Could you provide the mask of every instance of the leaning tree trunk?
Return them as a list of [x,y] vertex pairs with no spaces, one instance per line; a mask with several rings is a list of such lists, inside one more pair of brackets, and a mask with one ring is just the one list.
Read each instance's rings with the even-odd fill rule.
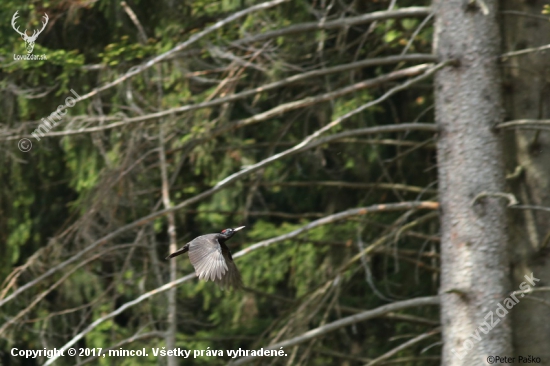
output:
[[[508,173],[517,172],[521,174],[510,174],[509,181],[515,195],[523,205],[550,207],[550,133],[546,131],[517,129],[506,132]],[[548,80],[548,68],[550,57],[549,52],[533,52],[519,56],[503,59],[503,69],[506,75],[504,98],[506,102],[507,119],[513,120],[524,119],[550,119],[550,86]],[[537,286],[547,285],[550,281],[550,252],[548,242],[550,238],[550,211],[521,209],[512,211],[511,230],[512,266],[515,290],[525,280],[524,275],[530,274],[539,279]],[[512,311],[514,348],[517,356],[531,356],[539,357],[547,363],[550,358],[550,349],[547,344],[550,337],[550,321],[549,292],[537,292],[521,300],[523,301]],[[504,41],[504,47],[507,52],[522,49],[539,47],[550,43],[550,22],[540,15],[543,7],[549,1],[537,0],[529,1],[505,0],[502,7],[502,30]]]
[[[442,234],[441,313],[444,343],[442,365],[484,365],[487,357],[493,355],[512,355],[510,320],[505,315],[501,320],[495,312],[497,304],[506,298],[509,290],[506,219],[506,200],[493,194],[505,192],[505,177],[503,163],[503,151],[499,134],[494,126],[503,120],[498,61],[500,46],[500,38],[497,23],[497,0],[470,1],[462,0],[438,0],[433,3],[436,18],[434,48],[441,61],[455,59],[457,63],[440,71],[435,79],[436,119],[440,132],[437,146]],[[493,321],[486,315],[493,311]],[[500,323],[491,329],[498,318]]]

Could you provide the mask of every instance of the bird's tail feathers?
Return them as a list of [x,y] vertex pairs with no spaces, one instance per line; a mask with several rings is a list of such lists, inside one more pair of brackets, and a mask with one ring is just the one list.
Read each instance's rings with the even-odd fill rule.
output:
[[189,250],[189,245],[185,245],[185,246],[173,253],[172,253],[165,258],[165,260],[178,256],[185,253]]

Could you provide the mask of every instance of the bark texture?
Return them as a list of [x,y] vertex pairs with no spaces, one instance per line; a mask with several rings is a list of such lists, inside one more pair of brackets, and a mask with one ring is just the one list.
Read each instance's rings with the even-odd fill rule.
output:
[[[511,173],[521,166],[522,174],[510,177],[509,183],[521,204],[550,207],[550,131],[518,130],[506,131],[507,160],[507,171]],[[550,115],[550,90],[548,68],[550,64],[550,53],[546,51],[532,53],[503,60],[503,69],[505,73],[504,96],[508,120],[521,119],[548,119]],[[513,289],[518,289],[519,284],[525,280],[524,275],[533,273],[533,276],[540,279],[536,287],[548,286],[550,282],[549,249],[550,211],[523,210],[510,210],[511,220],[511,242],[513,282]],[[550,334],[550,307],[536,299],[550,302],[550,292],[536,292],[521,300],[512,313],[514,346],[517,356],[534,355],[548,363],[550,359],[550,349],[548,345]],[[549,2],[540,0],[527,1],[505,0],[502,6],[502,28],[504,50],[508,52],[550,44],[550,22],[541,16],[543,5]]]
[[[438,143],[439,192],[441,205],[442,255],[441,291],[442,299],[441,313],[444,343],[442,365],[486,365],[488,356],[512,355],[510,317],[499,318],[495,313],[498,304],[506,298],[510,289],[507,251],[506,208],[507,203],[505,199],[489,195],[477,196],[484,192],[489,193],[505,192],[505,180],[502,145],[499,134],[493,127],[504,119],[498,61],[500,50],[500,38],[497,23],[497,1],[438,0],[434,2],[436,21],[434,45],[439,60],[457,59],[459,65],[441,70],[435,78],[436,119],[440,132]],[[493,312],[494,324],[487,315]],[[500,323],[493,327],[498,318]]]

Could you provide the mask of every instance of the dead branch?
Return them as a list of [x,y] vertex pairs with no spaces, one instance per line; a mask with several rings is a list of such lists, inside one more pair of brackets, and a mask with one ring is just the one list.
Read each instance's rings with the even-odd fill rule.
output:
[[509,121],[502,123],[496,125],[496,128],[501,129],[535,129],[533,130],[543,129],[539,127],[544,127],[549,128],[550,124],[550,120],[536,119],[524,119],[520,120]]
[[420,202],[404,202],[389,204],[381,204],[365,207],[347,210],[336,214],[330,215],[318,220],[316,220],[304,226],[289,233],[278,236],[274,238],[268,239],[252,245],[240,251],[233,256],[235,259],[261,247],[265,247],[277,242],[287,240],[297,236],[316,227],[342,220],[352,216],[364,215],[375,212],[388,212],[415,209],[437,209],[439,206],[437,202],[428,201]]
[[246,43],[259,42],[269,39],[304,32],[325,29],[334,29],[354,26],[381,20],[405,18],[408,17],[422,17],[431,14],[431,8],[427,7],[409,7],[396,10],[386,11],[378,11],[354,17],[343,18],[326,22],[311,22],[293,25],[288,27],[271,31],[258,35],[252,36],[233,42],[233,45],[241,45]]
[[120,4],[138,30],[138,38],[140,42],[142,45],[147,43],[147,36],[143,27],[140,22],[135,13],[125,1],[122,1]]
[[506,61],[508,58],[513,57],[524,55],[526,54],[538,52],[550,49],[550,43],[549,45],[545,45],[540,47],[530,48],[517,51],[508,52],[501,55],[500,58],[502,61]]
[[441,332],[441,327],[438,328],[420,335],[412,339],[389,351],[375,359],[367,363],[365,366],[373,366],[389,358],[402,350],[407,348],[423,340]]
[[266,186],[282,186],[303,187],[320,186],[344,188],[357,189],[394,189],[416,193],[424,192],[432,194],[437,193],[437,190],[431,189],[426,190],[425,188],[421,187],[411,186],[403,184],[377,183],[357,183],[342,181],[291,181],[287,182],[263,182],[259,185]]
[[[156,331],[140,334],[136,334],[129,338],[123,340],[113,346],[106,348],[102,350],[102,354],[108,353],[110,349],[111,350],[118,349],[126,345],[137,341],[144,340],[152,338],[161,338],[165,335],[163,332]],[[81,362],[74,366],[81,366],[86,364],[100,357],[100,355],[96,356],[93,356],[85,359]]]

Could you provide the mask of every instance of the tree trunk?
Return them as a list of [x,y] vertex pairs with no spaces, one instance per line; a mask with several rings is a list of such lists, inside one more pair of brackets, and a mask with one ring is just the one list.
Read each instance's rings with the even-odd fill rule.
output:
[[[512,172],[520,166],[523,173],[508,180],[515,195],[523,205],[550,206],[550,171],[547,166],[550,159],[550,134],[546,131],[522,130],[514,130],[505,132],[507,147],[507,171]],[[548,53],[537,52],[507,59],[503,63],[506,77],[504,98],[506,102],[507,119],[548,119],[550,114],[550,101],[547,96],[550,91],[548,83],[547,72],[550,57]],[[546,244],[549,237],[550,213],[539,210],[510,210],[512,226],[510,232],[514,289],[525,280],[524,276],[532,274],[541,281],[536,285],[547,284],[550,279],[550,268],[547,263],[550,252]],[[536,301],[535,297],[550,302],[550,292],[538,292],[523,299],[514,309],[512,317],[514,332],[514,347],[518,356],[532,355],[545,360],[550,360],[550,350],[547,343],[550,338],[550,322],[540,320],[550,318],[550,308],[546,304]],[[513,0],[503,1],[502,28],[504,47],[507,52],[527,48],[538,47],[550,43],[550,24],[547,19],[540,18],[543,6],[547,1],[538,1],[520,2]]]
[[[442,240],[441,244],[442,264],[441,292],[442,298],[441,313],[444,343],[442,365],[484,365],[489,355],[512,355],[510,320],[506,317],[500,318],[495,312],[498,303],[502,303],[507,296],[509,290],[506,219],[506,200],[490,194],[505,192],[505,181],[502,146],[499,135],[493,127],[503,120],[498,61],[500,42],[497,20],[496,0],[470,2],[463,0],[438,0],[433,3],[436,17],[434,48],[440,60],[456,59],[458,63],[439,72],[435,79],[436,119],[440,132],[437,148],[438,158]],[[499,318],[499,325],[491,329]]]

